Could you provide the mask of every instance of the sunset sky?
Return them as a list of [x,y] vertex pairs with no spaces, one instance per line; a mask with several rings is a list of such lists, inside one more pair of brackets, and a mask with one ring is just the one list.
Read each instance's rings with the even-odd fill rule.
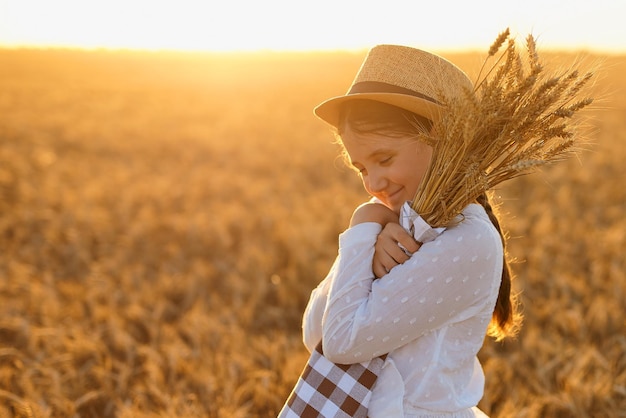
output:
[[541,47],[553,49],[585,49],[606,52],[626,52],[626,0],[573,0],[561,1],[539,0],[512,1],[492,0],[475,1],[365,0],[317,0],[313,1],[283,0],[105,0],[0,0],[0,47],[16,47],[20,46],[51,47],[210,50],[258,50],[363,49],[379,43],[396,43],[440,50],[486,49],[501,30],[507,27],[520,39],[531,33],[536,36]]

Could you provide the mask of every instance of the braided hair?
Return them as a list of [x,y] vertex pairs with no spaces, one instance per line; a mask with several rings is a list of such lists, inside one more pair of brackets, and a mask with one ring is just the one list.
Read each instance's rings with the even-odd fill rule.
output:
[[501,228],[500,224],[486,193],[482,193],[476,200],[482,205],[494,226],[500,234],[504,251],[504,257],[502,271],[502,277],[498,295],[491,322],[488,329],[488,334],[499,341],[508,336],[513,336],[518,332],[522,318],[519,308],[517,296],[511,293],[512,274],[510,268],[507,258],[506,245],[506,238]]

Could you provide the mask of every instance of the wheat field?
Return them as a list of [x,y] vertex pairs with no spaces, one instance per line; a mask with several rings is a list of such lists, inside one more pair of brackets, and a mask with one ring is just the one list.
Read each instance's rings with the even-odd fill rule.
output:
[[[346,228],[353,209],[367,197],[353,172],[344,167],[330,133],[311,113],[315,104],[347,89],[364,53],[252,53],[248,55],[57,50],[0,50],[0,417],[275,417],[308,357],[301,340],[300,320],[310,292],[328,271],[337,250],[337,235]],[[486,374],[485,395],[479,406],[492,417],[626,417],[626,166],[626,57],[585,54],[550,54],[554,63],[586,58],[602,63],[594,89],[601,98],[589,113],[589,142],[577,157],[507,183],[496,190],[516,277],[515,286],[524,305],[525,325],[517,339],[498,344],[487,339],[480,355]],[[480,53],[447,54],[470,74],[480,65]]]

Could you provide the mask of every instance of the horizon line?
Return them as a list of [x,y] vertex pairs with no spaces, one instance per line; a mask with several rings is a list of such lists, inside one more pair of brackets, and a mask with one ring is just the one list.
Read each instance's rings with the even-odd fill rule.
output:
[[[274,47],[252,48],[221,49],[203,48],[178,48],[156,47],[110,46],[92,46],[45,44],[0,44],[0,49],[5,50],[63,50],[91,52],[97,51],[108,52],[135,52],[158,53],[198,53],[221,54],[243,54],[266,53],[360,53],[368,51],[372,46],[354,47],[293,48],[278,48]],[[540,50],[550,53],[578,53],[582,52],[607,55],[626,55],[626,48],[622,49],[607,48],[584,46],[577,47],[569,46],[544,46]],[[485,48],[468,46],[462,47],[442,47],[427,48],[431,51],[450,53],[488,53]]]

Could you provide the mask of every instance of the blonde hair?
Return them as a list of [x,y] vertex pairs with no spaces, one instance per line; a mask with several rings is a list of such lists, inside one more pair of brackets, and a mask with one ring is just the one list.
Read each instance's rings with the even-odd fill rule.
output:
[[348,126],[354,132],[363,134],[372,133],[380,133],[390,137],[405,137],[408,135],[420,136],[430,131],[432,127],[432,121],[424,117],[404,109],[391,105],[371,100],[355,100],[343,104],[340,113],[339,124],[337,128],[337,133],[340,137]]

